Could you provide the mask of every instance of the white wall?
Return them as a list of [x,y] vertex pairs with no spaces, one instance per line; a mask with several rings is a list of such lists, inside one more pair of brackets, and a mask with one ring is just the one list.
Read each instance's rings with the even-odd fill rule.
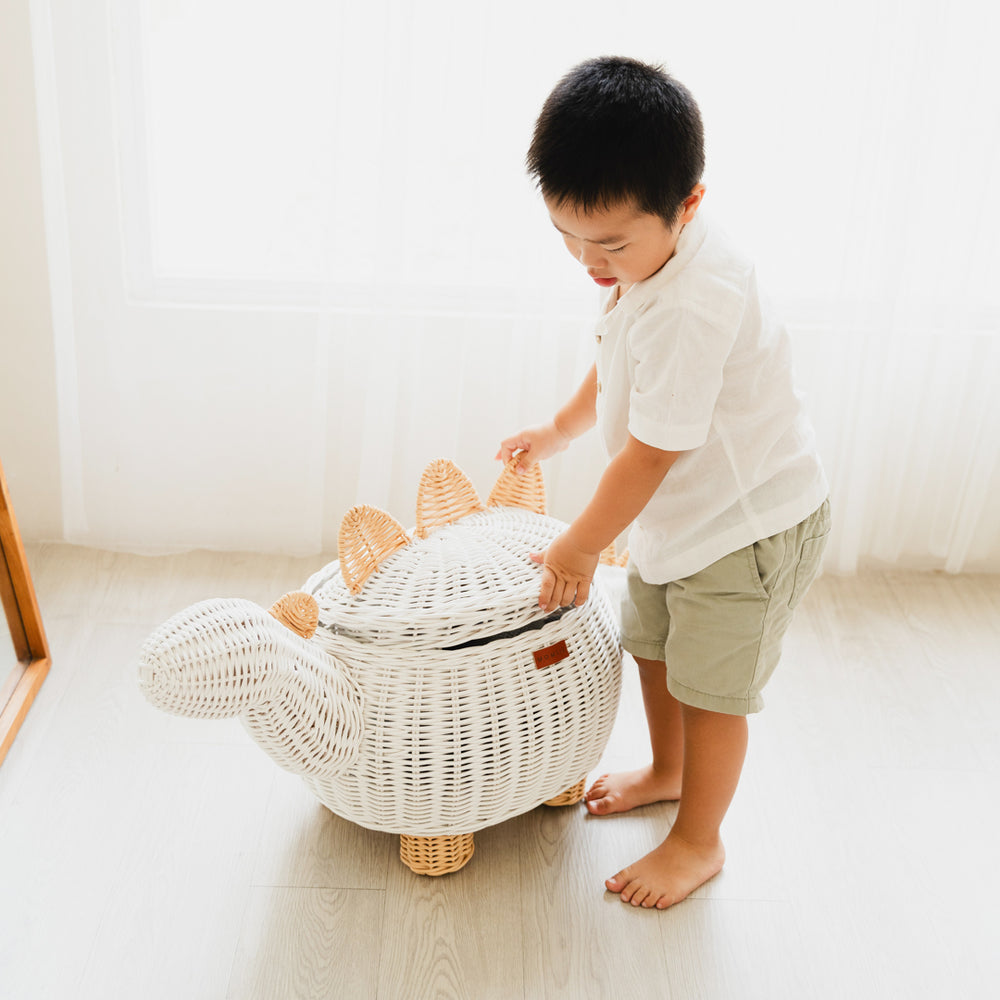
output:
[[0,0],[0,134],[3,138],[3,152],[0,156],[0,455],[24,540],[58,539],[62,536],[54,356],[41,190],[41,173],[36,115],[34,75],[29,20],[29,0]]

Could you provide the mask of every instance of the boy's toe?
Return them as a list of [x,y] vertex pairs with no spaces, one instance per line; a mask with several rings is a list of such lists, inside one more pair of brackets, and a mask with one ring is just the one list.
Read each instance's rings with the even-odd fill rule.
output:
[[648,890],[639,883],[633,883],[626,888],[626,892],[622,894],[623,899],[631,903],[632,906],[638,907],[642,905],[648,894]]
[[626,888],[628,881],[623,877],[622,873],[619,873],[606,880],[605,885],[610,892],[618,894],[623,892]]
[[587,809],[591,814],[598,815],[607,814],[611,809],[611,804],[608,797],[588,799],[585,804]]

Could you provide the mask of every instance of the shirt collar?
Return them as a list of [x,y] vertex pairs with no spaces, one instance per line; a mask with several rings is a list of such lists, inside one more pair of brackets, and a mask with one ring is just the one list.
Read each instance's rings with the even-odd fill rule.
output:
[[[637,311],[658,295],[662,290],[692,259],[703,244],[707,231],[707,221],[702,211],[698,211],[693,220],[685,225],[680,235],[674,254],[657,272],[640,282],[635,283],[614,307],[631,314]],[[615,294],[614,288],[610,294]]]

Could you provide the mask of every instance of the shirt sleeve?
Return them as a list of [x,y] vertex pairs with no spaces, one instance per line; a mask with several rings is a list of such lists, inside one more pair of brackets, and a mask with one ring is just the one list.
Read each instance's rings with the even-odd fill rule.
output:
[[631,387],[629,405],[629,433],[639,441],[661,450],[684,451],[699,447],[707,440],[716,403],[723,384],[724,370],[736,339],[739,323],[706,316],[698,310],[681,306],[667,312],[654,310],[652,314],[642,317],[630,331],[628,348],[631,373]]

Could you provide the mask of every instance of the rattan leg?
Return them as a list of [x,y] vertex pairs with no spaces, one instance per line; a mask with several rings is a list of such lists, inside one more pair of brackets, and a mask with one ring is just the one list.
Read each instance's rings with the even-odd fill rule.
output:
[[431,837],[400,835],[400,858],[414,873],[431,876],[439,876],[460,870],[470,859],[474,853],[473,833],[461,835]]
[[585,794],[585,787],[586,779],[584,778],[573,786],[558,796],[545,802],[544,804],[551,807],[558,807],[574,805],[582,801]]

